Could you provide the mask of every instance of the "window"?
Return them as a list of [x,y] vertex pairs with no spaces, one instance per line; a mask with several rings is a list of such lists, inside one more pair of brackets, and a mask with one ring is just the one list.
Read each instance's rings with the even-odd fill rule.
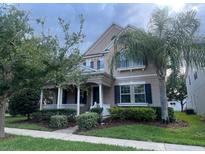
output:
[[94,62],[92,60],[90,63],[90,67],[93,68],[94,68]]
[[91,65],[91,60],[90,59],[86,59],[86,65],[87,67],[91,67],[91,66],[90,63]]
[[134,85],[134,91],[135,103],[145,103],[146,102],[145,99],[146,95],[145,97],[145,86],[143,85]]
[[103,69],[104,67],[104,57],[100,57],[98,60],[97,65],[97,69]]
[[119,65],[118,63],[118,68],[126,68],[139,67],[143,67],[144,65],[144,64],[143,60],[138,60],[134,61],[129,59],[125,54],[121,53],[120,56]]
[[130,103],[131,101],[130,90],[130,86],[128,85],[124,85],[120,87],[120,91],[121,103]]
[[145,85],[143,84],[137,84],[133,85],[121,85],[120,88],[120,103],[146,103],[146,98]]
[[123,54],[121,54],[120,57],[119,68],[125,68],[129,67],[129,62],[127,57]]
[[196,71],[194,74],[194,79],[195,81],[198,77],[198,75]]
[[83,61],[83,65],[87,67],[94,68],[94,62],[90,60],[92,59],[86,59],[84,63]]

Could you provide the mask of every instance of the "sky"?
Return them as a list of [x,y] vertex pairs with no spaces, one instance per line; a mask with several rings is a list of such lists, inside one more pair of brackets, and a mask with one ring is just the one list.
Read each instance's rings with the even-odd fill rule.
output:
[[[100,4],[71,4],[67,3],[65,4],[15,4],[21,9],[26,10],[30,12],[30,22],[35,31],[36,34],[39,34],[41,31],[41,27],[36,23],[36,19],[41,18],[45,20],[45,31],[48,31],[53,34],[57,34],[60,40],[63,40],[63,34],[60,27],[58,23],[58,17],[62,18],[66,21],[70,22],[71,26],[71,31],[78,31],[80,23],[79,20],[79,15],[82,14],[85,20],[84,24],[83,31],[86,37],[85,36],[84,42],[80,45],[80,49],[82,53],[86,51],[105,30],[113,23],[115,23],[123,27],[129,24],[134,26],[140,28],[146,29],[153,10],[157,8],[167,4],[136,4]],[[205,35],[205,15],[202,10],[205,10],[205,4],[193,4],[185,5],[180,3],[178,4],[168,4],[172,9],[172,11],[176,12],[180,11],[184,8],[190,7],[196,9],[198,13],[196,14],[201,21],[201,26],[200,33]]]

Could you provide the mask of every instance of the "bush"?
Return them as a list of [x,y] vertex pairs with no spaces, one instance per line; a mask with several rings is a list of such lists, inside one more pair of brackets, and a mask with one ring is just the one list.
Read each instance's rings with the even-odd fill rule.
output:
[[128,120],[143,121],[151,121],[156,119],[156,111],[153,109],[149,107],[113,107],[111,108],[110,109],[111,118],[113,119]]
[[80,130],[86,130],[96,127],[98,125],[99,115],[97,113],[91,112],[88,112],[84,113],[78,116],[77,119],[77,124]]
[[32,119],[35,121],[45,121],[49,122],[49,121],[51,117],[51,116],[58,115],[64,115],[66,116],[68,121],[71,122],[71,121],[75,121],[75,119],[76,111],[73,109],[48,109],[44,110],[38,111],[32,114]]
[[100,116],[103,110],[103,108],[97,107],[95,108],[90,109],[90,112],[94,112],[99,114]]
[[187,109],[185,110],[186,114],[191,115],[191,114],[195,114],[194,110],[192,109]]
[[[173,122],[177,119],[175,117],[173,108],[169,107],[168,108],[168,113],[170,122]],[[161,120],[161,107],[153,107],[151,108],[155,109],[156,113],[156,118],[157,120]]]
[[18,114],[25,115],[23,116],[27,116],[28,119],[30,119],[30,115],[34,112],[38,110],[39,106],[39,94],[36,90],[28,88],[17,91],[10,99],[9,102],[9,114],[10,114],[14,116]]
[[63,115],[53,115],[55,116],[51,116],[49,126],[52,128],[64,128],[68,126],[68,124],[67,117]]

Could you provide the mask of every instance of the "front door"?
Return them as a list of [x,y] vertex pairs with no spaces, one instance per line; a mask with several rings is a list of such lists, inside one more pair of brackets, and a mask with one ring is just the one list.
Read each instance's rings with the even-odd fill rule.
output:
[[99,105],[99,87],[93,87],[93,106],[96,101]]

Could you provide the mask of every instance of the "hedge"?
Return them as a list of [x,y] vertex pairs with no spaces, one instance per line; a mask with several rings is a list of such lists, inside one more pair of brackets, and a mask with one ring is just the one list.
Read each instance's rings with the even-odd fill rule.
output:
[[156,111],[150,107],[112,107],[111,109],[110,107],[110,112],[112,120],[113,119],[128,120],[143,121],[152,121],[156,119]]
[[68,124],[67,117],[63,115],[53,115],[55,116],[51,116],[49,126],[52,128],[64,128],[68,126]]
[[75,121],[75,119],[76,111],[73,109],[43,109],[45,110],[38,111],[33,113],[32,115],[32,119],[35,121],[45,121],[49,122],[51,117],[51,116],[58,115],[64,115],[66,116],[68,121]]
[[[172,122],[176,120],[174,113],[174,109],[170,107],[168,107],[168,113],[170,122]],[[156,120],[161,120],[161,107],[153,107],[151,108],[155,109],[156,113]]]
[[79,130],[86,130],[96,127],[98,124],[99,118],[99,114],[98,114],[94,112],[87,112],[85,113],[84,113],[78,116],[77,119],[77,123]]
[[[146,121],[159,120],[161,120],[161,107],[112,107],[110,110],[111,118],[115,119],[126,120]],[[176,120],[174,113],[174,112],[173,108],[169,107],[168,106],[168,111],[170,122],[172,122]]]

